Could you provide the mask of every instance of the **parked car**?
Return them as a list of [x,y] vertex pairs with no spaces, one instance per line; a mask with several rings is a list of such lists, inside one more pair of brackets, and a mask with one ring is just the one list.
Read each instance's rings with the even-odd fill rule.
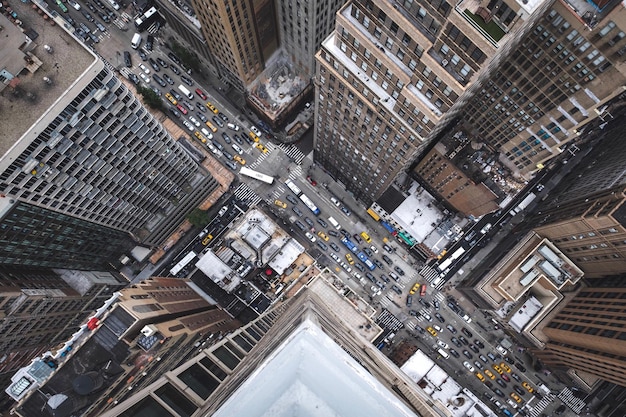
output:
[[129,68],[132,67],[132,63],[131,56],[129,51],[124,51],[123,56],[124,56],[125,66]]

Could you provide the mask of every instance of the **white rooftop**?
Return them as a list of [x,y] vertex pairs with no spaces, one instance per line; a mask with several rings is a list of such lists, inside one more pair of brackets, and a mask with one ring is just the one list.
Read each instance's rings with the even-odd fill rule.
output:
[[208,277],[226,291],[231,293],[240,284],[241,278],[233,272],[231,268],[227,265],[217,256],[211,251],[207,251],[198,261],[195,266],[200,270]]
[[279,274],[283,274],[288,267],[300,256],[300,254],[304,253],[305,249],[301,244],[294,239],[290,239],[280,250],[276,255],[268,264],[274,271]]
[[213,416],[218,417],[244,416],[249,417],[304,417],[369,416],[375,417],[398,416],[416,416],[409,408],[373,376],[369,373],[328,336],[312,320],[306,319],[255,371],[230,397]]
[[516,331],[521,332],[526,326],[541,310],[544,306],[538,299],[534,297],[530,297],[513,315],[509,321],[509,323]]
[[416,194],[417,183],[415,183],[411,189],[409,195],[396,209],[390,216],[395,221],[405,230],[409,232],[416,241],[422,242],[436,227],[444,216],[437,208],[433,197],[425,191]]

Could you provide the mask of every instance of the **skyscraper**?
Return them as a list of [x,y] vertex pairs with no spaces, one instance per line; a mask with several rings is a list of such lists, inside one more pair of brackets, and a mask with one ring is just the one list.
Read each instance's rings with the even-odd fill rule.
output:
[[[122,81],[111,72],[106,64],[68,34],[60,24],[53,27],[38,28],[38,44],[47,44],[53,52],[41,54],[20,76],[12,79],[7,91],[0,98],[0,155],[0,193],[8,198],[128,234],[144,244],[156,245],[163,241],[195,206],[217,187],[217,183],[171,136]],[[99,233],[93,233],[90,240],[103,242]],[[29,239],[37,239],[35,232],[31,230]]]

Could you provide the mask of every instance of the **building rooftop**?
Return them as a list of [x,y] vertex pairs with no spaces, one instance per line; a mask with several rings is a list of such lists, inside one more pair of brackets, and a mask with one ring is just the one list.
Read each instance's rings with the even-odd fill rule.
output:
[[418,193],[417,188],[417,184],[414,184],[408,196],[396,209],[390,216],[404,229],[409,232],[416,241],[421,242],[426,238],[441,221],[444,216],[435,203],[437,202],[430,194],[424,191]]
[[[32,73],[27,70],[21,72],[17,80],[0,92],[0,156],[4,155],[32,126],[37,120],[45,116],[51,106],[57,101],[61,101],[67,89],[78,82],[81,75],[91,66],[98,62],[98,58],[63,27],[64,20],[55,12],[51,11],[46,20],[34,10],[32,2],[11,1],[11,6],[18,15],[24,31],[37,35],[31,50],[33,61],[41,60],[41,65]],[[11,28],[9,36],[20,36],[23,42],[25,35],[19,35]],[[5,42],[3,33],[2,51],[7,50]],[[44,49],[45,44],[52,48],[51,54]],[[56,24],[52,25],[50,16],[54,16]],[[47,77],[50,83],[43,81]],[[9,21],[6,25],[14,25]],[[33,136],[39,133],[33,131]]]

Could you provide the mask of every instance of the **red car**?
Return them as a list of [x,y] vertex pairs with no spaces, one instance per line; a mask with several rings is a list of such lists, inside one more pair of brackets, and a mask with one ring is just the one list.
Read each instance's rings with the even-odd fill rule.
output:
[[420,296],[424,297],[423,296],[426,294],[427,286],[426,284],[422,284],[420,294]]
[[311,176],[307,176],[307,180],[312,184],[310,185],[316,186],[317,184],[317,183]]
[[183,106],[181,104],[177,104],[176,108],[177,107],[180,110],[182,114],[186,115],[188,114],[188,110]]
[[507,382],[510,382],[510,378],[504,373],[500,375],[501,378]]
[[208,97],[206,95],[203,91],[198,88],[195,91],[202,100],[207,100]]

